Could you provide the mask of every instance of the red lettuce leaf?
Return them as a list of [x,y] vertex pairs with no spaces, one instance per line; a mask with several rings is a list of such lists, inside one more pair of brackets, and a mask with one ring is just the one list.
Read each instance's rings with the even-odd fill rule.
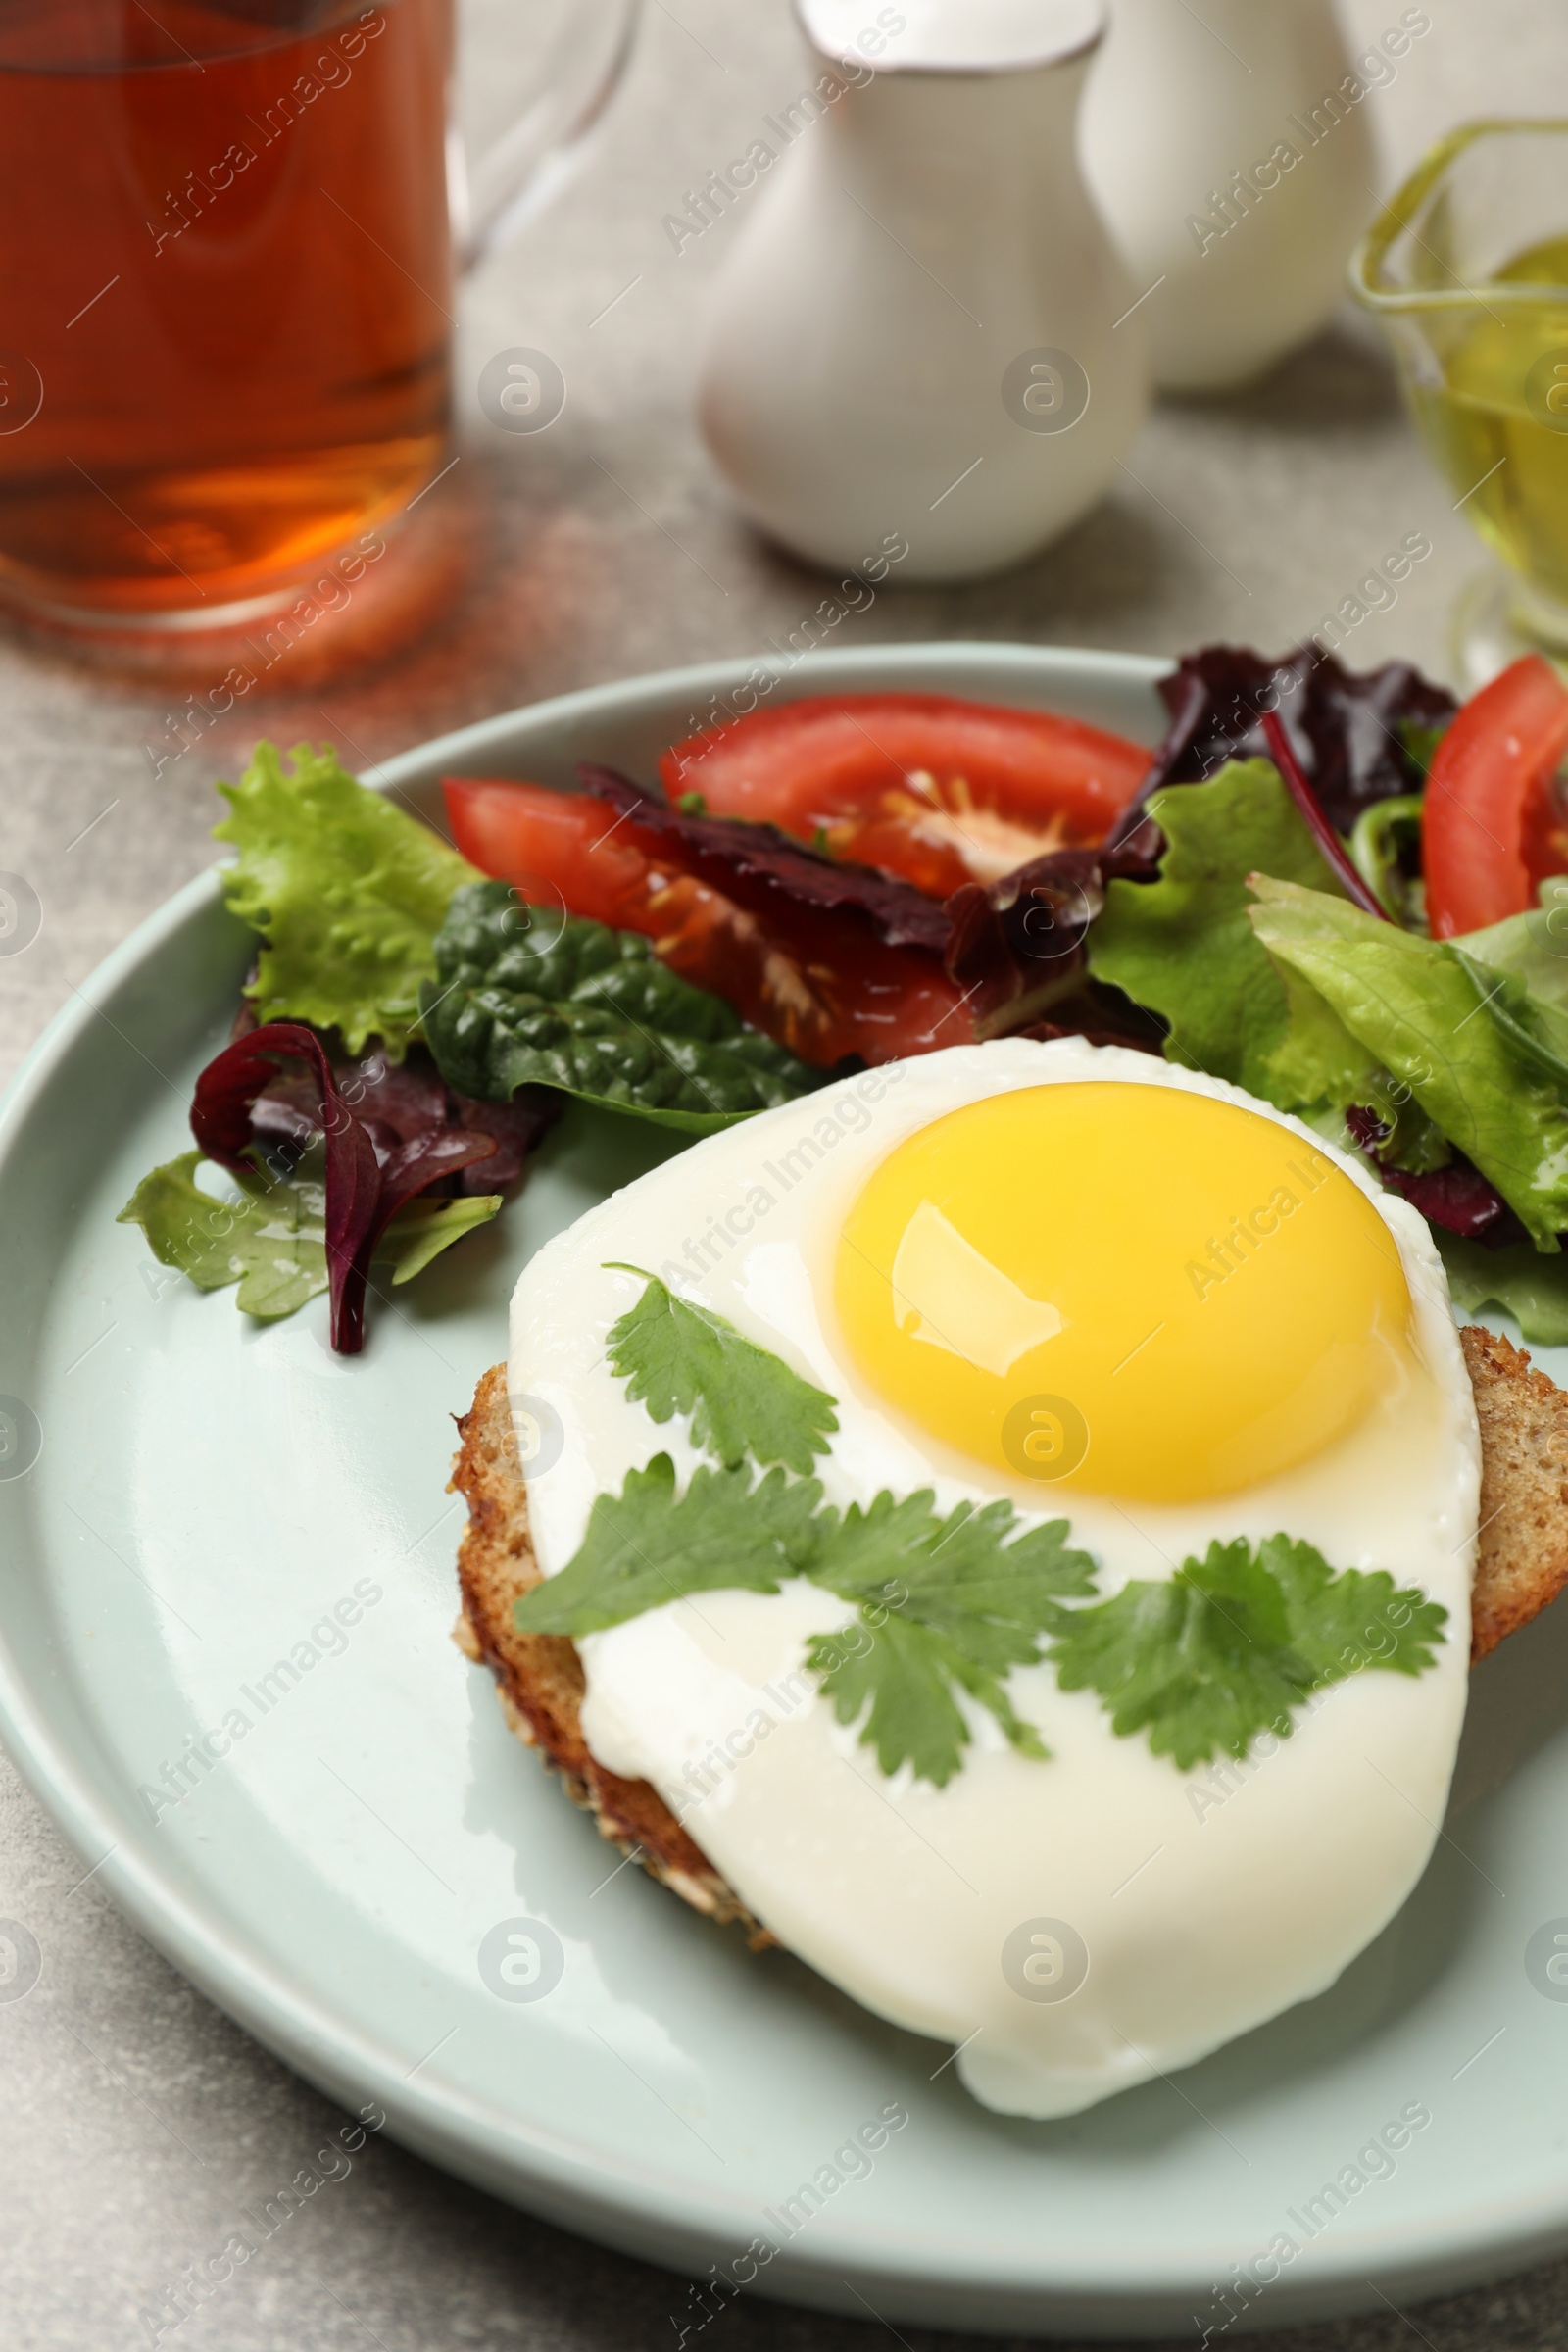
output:
[[687,814],[613,770],[584,764],[578,771],[584,786],[641,828],[664,837],[677,849],[681,867],[745,908],[810,942],[818,958],[832,961],[831,935],[820,932],[820,918],[831,914],[859,934],[859,959],[876,943],[939,956],[960,995],[967,1024],[954,1027],[951,1043],[1016,1033],[1058,1036],[1082,1034],[1157,1051],[1163,1025],[1089,979],[1083,943],[1111,876],[1154,879],[1162,840],[1151,822],[1115,851],[1070,849],[1046,855],[992,885],[966,884],[945,903],[930,898],[901,878],[820,855],[767,824]]
[[494,1154],[452,1178],[454,1193],[495,1193],[517,1181],[528,1154],[564,1110],[567,1098],[557,1088],[528,1085],[506,1102],[482,1102],[448,1089],[427,1050],[416,1046],[402,1064],[391,1064],[383,1054],[373,1053],[357,1059],[333,1056],[334,1081],[344,1101],[370,1132],[380,1158],[390,1154],[397,1147],[443,1130],[459,1129],[493,1140]]
[[948,947],[949,925],[942,905],[903,879],[872,868],[825,858],[769,824],[725,817],[690,815],[671,807],[655,789],[645,788],[608,767],[582,762],[577,771],[584,788],[646,830],[679,845],[681,867],[754,914],[777,914],[782,900],[824,913],[846,915],[890,946],[923,948],[940,956]]
[[[238,1176],[255,1176],[255,1149],[281,1128],[254,1119],[257,1102],[278,1079],[279,1060],[304,1061],[317,1086],[314,1128],[325,1138],[325,1237],[331,1314],[331,1345],[342,1353],[359,1352],[363,1345],[365,1298],[373,1249],[394,1213],[430,1185],[497,1152],[493,1137],[457,1127],[428,1128],[378,1152],[370,1125],[357,1117],[337,1086],[336,1073],[319,1036],[304,1024],[278,1021],[256,1028],[224,1049],[198,1078],[189,1120],[194,1139],[204,1153]],[[297,1146],[305,1105],[292,1091],[286,1102],[286,1129]]]
[[[567,1099],[558,1088],[525,1085],[507,1102],[480,1102],[446,1086],[427,1048],[415,1044],[402,1063],[392,1063],[377,1050],[355,1058],[339,1050],[328,1053],[336,1090],[369,1133],[381,1162],[399,1144],[432,1131],[456,1127],[493,1138],[495,1155],[439,1182],[439,1191],[457,1195],[502,1192],[519,1180],[527,1157],[564,1109]],[[307,1073],[291,1076],[278,1072],[252,1107],[254,1137],[270,1151],[298,1153],[320,1132],[318,1084]],[[258,1024],[247,1003],[236,1019],[232,1035],[237,1040],[254,1033]]]
[[1524,1225],[1487,1178],[1463,1154],[1456,1152],[1450,1162],[1436,1170],[1416,1174],[1383,1164],[1378,1148],[1390,1138],[1391,1128],[1374,1110],[1364,1106],[1351,1106],[1346,1113],[1347,1127],[1387,1185],[1407,1200],[1432,1224],[1494,1250],[1530,1242]]
[[1150,824],[1119,849],[1067,849],[1045,855],[991,885],[965,884],[945,904],[951,929],[946,957],[949,974],[965,990],[977,1036],[984,1038],[1028,1028],[1031,1034],[1114,1034],[1116,1042],[1155,1042],[1164,1027],[1088,978],[1084,944],[1091,924],[1102,908],[1110,879],[1153,880],[1159,868],[1145,847],[1151,839],[1157,854],[1158,829]]
[[1302,769],[1335,828],[1348,836],[1362,810],[1382,799],[1421,792],[1424,773],[1398,732],[1404,721],[1424,728],[1447,722],[1457,708],[1454,698],[1406,662],[1396,662],[1359,676],[1310,644],[1273,661],[1246,648],[1212,646],[1187,656],[1158,686],[1172,722],[1139,793],[1119,821],[1116,836],[1125,841],[1154,792],[1168,784],[1205,780],[1232,759],[1271,758],[1261,724],[1264,712],[1277,710]]

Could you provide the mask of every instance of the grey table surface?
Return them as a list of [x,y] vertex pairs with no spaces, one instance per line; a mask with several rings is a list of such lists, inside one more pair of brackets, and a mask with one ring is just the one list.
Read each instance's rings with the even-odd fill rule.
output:
[[[800,80],[783,0],[654,0],[627,82],[569,187],[466,285],[459,335],[463,465],[452,481],[488,519],[477,572],[442,624],[381,672],[316,689],[288,677],[171,758],[170,694],[124,687],[0,638],[0,867],[28,877],[44,905],[43,929],[27,954],[0,961],[0,1080],[102,956],[211,857],[212,780],[243,762],[253,733],[331,739],[363,765],[466,721],[576,686],[782,640],[816,602],[821,584],[747,533],[703,455],[690,406],[696,323],[723,231],[672,252],[660,219]],[[129,1929],[0,1757],[0,1912],[29,1926],[46,1958],[33,1993],[0,2009],[0,2338],[6,2352],[112,2352],[150,2340],[139,2314],[318,2144],[326,2104],[181,1980]],[[1357,667],[1400,654],[1446,673],[1448,607],[1479,552],[1412,437],[1377,342],[1348,315],[1245,397],[1157,408],[1115,494],[1066,540],[1019,572],[963,590],[890,589],[849,623],[857,642],[956,636],[1174,652],[1218,637],[1278,649],[1305,632],[1409,531],[1427,531],[1436,553],[1347,649]],[[675,2344],[686,2294],[677,2279],[517,2215],[378,2140],[332,2198],[307,2211],[224,2293],[162,2339],[196,2352],[413,2352],[423,2346],[633,2352]],[[1434,27],[1373,98],[1389,185],[1439,131],[1468,115],[1551,111],[1568,57],[1568,28],[1537,0],[1426,0]],[[1568,2345],[1568,2263],[1443,2303],[1282,2335],[1294,2352],[1365,2352],[1420,2341],[1440,2352]],[[521,343],[555,355],[571,392],[560,423],[537,439],[504,436],[482,418],[472,388],[487,357]],[[884,2328],[745,2300],[711,2322],[715,2346],[874,2348]],[[1350,30],[1370,40],[1397,17],[1392,0],[1345,0]],[[527,38],[527,10],[490,7],[486,38]],[[898,2339],[922,2348],[963,2340],[908,2328]]]

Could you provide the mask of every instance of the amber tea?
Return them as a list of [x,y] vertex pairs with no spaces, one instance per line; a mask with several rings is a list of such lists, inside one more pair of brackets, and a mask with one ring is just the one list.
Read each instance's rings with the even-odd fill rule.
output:
[[446,432],[452,267],[443,164],[453,0],[384,0],[375,8],[307,0],[0,0],[0,592],[60,618],[157,622],[160,613],[220,621],[267,598],[356,534],[397,515],[437,469]]

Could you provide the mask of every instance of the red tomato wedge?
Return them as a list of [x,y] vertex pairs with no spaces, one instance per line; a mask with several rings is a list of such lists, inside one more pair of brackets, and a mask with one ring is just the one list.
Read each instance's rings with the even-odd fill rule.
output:
[[1462,707],[1438,747],[1427,785],[1423,821],[1423,858],[1431,932],[1438,939],[1459,936],[1527,909],[1535,901],[1534,883],[1548,873],[1568,869],[1568,848],[1550,787],[1568,750],[1568,689],[1547,660],[1533,654],[1519,660]]
[[960,1010],[965,997],[937,955],[921,947],[889,945],[866,925],[833,911],[792,904],[743,906],[681,867],[679,847],[587,794],[560,792],[527,783],[447,778],[443,785],[454,839],[465,856],[485,872],[511,882],[526,900],[651,937],[662,959],[684,977],[722,996],[750,1023],[815,1066],[830,1067],[850,1054],[874,1064],[949,1045],[974,1042],[974,1023]]
[[804,840],[820,840],[833,856],[903,875],[931,896],[946,897],[967,881],[992,882],[1052,849],[1101,843],[1149,771],[1151,754],[1126,739],[1054,714],[921,694],[817,697],[760,711],[691,737],[662,755],[660,773],[671,801],[696,791],[712,813],[766,820]]

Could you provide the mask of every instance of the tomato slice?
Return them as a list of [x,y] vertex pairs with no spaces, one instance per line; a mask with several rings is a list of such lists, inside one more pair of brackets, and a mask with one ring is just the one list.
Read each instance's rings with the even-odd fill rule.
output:
[[946,897],[966,881],[992,882],[1051,849],[1101,842],[1148,773],[1151,754],[1128,740],[1055,714],[924,694],[816,697],[758,712],[688,738],[663,754],[660,773],[671,800],[696,791],[711,812],[768,821],[804,840],[820,839],[833,856],[899,873],[932,896]]
[[1434,938],[1454,938],[1525,910],[1534,903],[1534,881],[1568,866],[1568,844],[1556,822],[1551,784],[1568,749],[1568,689],[1551,664],[1539,654],[1519,660],[1462,707],[1439,745],[1426,788],[1423,821],[1423,856],[1429,922]]
[[975,1039],[962,992],[932,952],[891,945],[844,915],[791,903],[757,913],[680,867],[679,845],[613,813],[599,798],[514,782],[447,777],[444,790],[454,840],[474,865],[513,884],[525,899],[651,937],[662,959],[685,977],[719,994],[755,1026],[814,1066],[830,1067],[850,1054],[877,1063]]

